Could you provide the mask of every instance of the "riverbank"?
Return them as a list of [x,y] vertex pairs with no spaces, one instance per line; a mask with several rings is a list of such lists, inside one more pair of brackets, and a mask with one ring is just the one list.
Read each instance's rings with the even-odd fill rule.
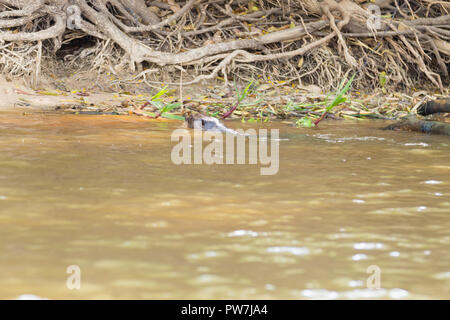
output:
[[[154,88],[139,88],[139,84],[132,87],[119,87],[100,85],[97,79],[87,77],[84,81],[73,82],[69,78],[57,81],[49,79],[42,81],[40,86],[35,89],[26,86],[16,80],[10,80],[0,77],[0,93],[2,97],[0,104],[0,110],[39,111],[52,111],[82,113],[132,115],[148,115],[157,112],[162,105],[180,104],[171,110],[172,115],[180,115],[182,105],[188,109],[200,112],[205,115],[222,115],[236,103],[237,93],[243,90],[244,85],[232,86],[217,82],[204,85],[167,87],[167,92],[158,98],[160,104],[147,104],[164,86],[164,83]],[[323,92],[321,88],[315,85],[301,86],[295,83],[269,82],[257,84],[253,93],[242,102],[232,116],[246,122],[268,121],[274,119],[298,119],[305,116],[319,117],[334,97],[334,92]],[[429,90],[420,90],[414,88],[404,92],[384,92],[380,90],[368,93],[353,90],[347,96],[347,101],[335,107],[329,118],[336,119],[352,119],[371,118],[394,119],[413,113],[418,106],[424,102],[449,96],[450,90],[443,94]]]

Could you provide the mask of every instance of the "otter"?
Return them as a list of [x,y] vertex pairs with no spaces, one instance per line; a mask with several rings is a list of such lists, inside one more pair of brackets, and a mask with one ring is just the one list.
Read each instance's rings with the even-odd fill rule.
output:
[[229,133],[235,135],[243,135],[243,134],[229,128],[228,128],[217,119],[213,117],[209,117],[198,114],[193,114],[189,111],[185,113],[185,123],[188,128],[194,129],[198,129],[206,131],[213,131],[225,133]]

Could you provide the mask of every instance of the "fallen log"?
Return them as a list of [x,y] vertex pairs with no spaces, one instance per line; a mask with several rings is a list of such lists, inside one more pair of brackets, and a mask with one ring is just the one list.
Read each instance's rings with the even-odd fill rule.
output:
[[417,109],[417,113],[423,116],[424,116],[437,113],[450,113],[450,98],[446,98],[448,99],[441,99],[429,101],[423,104]]

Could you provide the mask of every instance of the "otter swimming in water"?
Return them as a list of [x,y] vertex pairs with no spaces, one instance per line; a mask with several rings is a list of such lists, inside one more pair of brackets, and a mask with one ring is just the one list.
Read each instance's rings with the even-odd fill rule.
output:
[[208,117],[197,114],[194,115],[190,112],[185,112],[185,123],[188,128],[194,129],[198,129],[206,131],[215,131],[224,133],[228,133],[236,135],[241,135],[243,134],[229,128],[228,128],[217,119],[212,117]]

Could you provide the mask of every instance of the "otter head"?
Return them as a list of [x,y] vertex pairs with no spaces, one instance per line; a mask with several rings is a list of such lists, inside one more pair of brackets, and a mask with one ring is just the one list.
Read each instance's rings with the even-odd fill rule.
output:
[[205,131],[212,130],[217,130],[221,131],[224,127],[219,121],[218,119],[211,117],[207,117],[203,116],[200,114],[192,114],[191,110],[186,112],[184,113],[185,117],[185,125],[189,128],[194,129],[207,130]]
[[203,121],[201,115],[197,114],[193,114],[191,111],[187,110],[183,114],[185,118],[185,124],[188,128],[192,129],[196,128],[201,129],[203,128]]

